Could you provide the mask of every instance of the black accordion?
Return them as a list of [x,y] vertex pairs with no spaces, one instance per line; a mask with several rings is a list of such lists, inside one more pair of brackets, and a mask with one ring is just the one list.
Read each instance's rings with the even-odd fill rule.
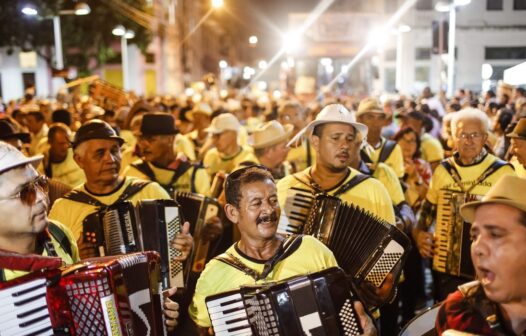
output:
[[359,335],[363,333],[357,314],[353,306],[353,295],[343,271],[338,268],[331,268],[315,273],[291,278],[278,282],[252,286],[244,286],[239,289],[206,297],[206,304],[215,335],[219,336],[248,335],[285,336],[308,335],[330,336],[343,335]]
[[202,231],[207,221],[211,218],[219,215],[220,209],[220,205],[216,199],[193,193],[185,192],[175,192],[175,199],[180,206],[181,210],[181,215],[184,221],[188,221],[190,224],[190,231],[194,238],[194,248],[192,254],[189,259],[190,261],[189,265],[191,272],[200,273],[204,268],[209,250],[210,244],[208,241],[204,241],[200,239]]
[[138,202],[135,207],[131,201],[119,202],[99,212],[92,214],[86,218],[83,224],[84,236],[87,241],[96,244],[100,256],[117,255],[150,250],[159,252],[161,259],[161,271],[164,289],[175,287],[184,287],[183,264],[173,259],[182,253],[171,246],[171,242],[181,230],[182,226],[180,215],[180,208],[174,200],[143,200]]
[[9,336],[50,335],[73,335],[80,336],[103,335],[111,336],[122,335],[132,336],[137,335],[166,336],[166,331],[162,306],[162,297],[158,254],[154,252],[145,252],[127,255],[88,259],[77,264],[58,269],[38,271],[0,284],[0,312],[0,334]]
[[316,196],[313,206],[304,228],[304,234],[312,235],[325,244],[334,254],[339,266],[344,269],[348,275],[353,277],[353,281],[358,284],[365,280],[370,282],[379,288],[388,274],[394,272],[395,281],[400,277],[402,267],[394,267],[404,264],[411,246],[410,239],[400,230],[394,226],[353,205],[347,204],[336,197],[321,194]]

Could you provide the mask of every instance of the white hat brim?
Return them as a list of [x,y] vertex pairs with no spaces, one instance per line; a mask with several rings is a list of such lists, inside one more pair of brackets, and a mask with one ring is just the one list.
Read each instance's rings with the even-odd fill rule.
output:
[[9,165],[5,166],[0,170],[0,174],[1,174],[12,169],[23,166],[27,164],[32,164],[36,170],[38,166],[42,160],[44,156],[42,155],[35,155],[37,156],[27,157],[22,160],[13,163]]
[[309,123],[306,127],[301,130],[288,142],[287,146],[290,147],[299,142],[303,136],[309,137],[312,133],[314,128],[319,125],[329,123],[341,123],[348,124],[354,127],[362,136],[363,139],[367,136],[368,130],[367,126],[361,123],[355,122],[351,122],[336,120],[314,120]]

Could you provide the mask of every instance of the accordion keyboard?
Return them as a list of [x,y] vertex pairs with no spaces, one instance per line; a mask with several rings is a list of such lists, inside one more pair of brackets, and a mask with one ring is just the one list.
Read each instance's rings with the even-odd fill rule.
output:
[[0,335],[5,336],[42,335],[54,335],[53,331],[46,300],[46,278],[41,278],[5,289],[0,292],[0,313],[2,317],[2,321],[0,324]]
[[243,299],[240,293],[236,293],[231,295],[222,297],[214,300],[207,301],[207,307],[212,323],[215,335],[220,336],[237,336],[252,335],[252,330],[249,324],[248,317],[244,305]]
[[311,191],[298,188],[290,188],[287,193],[285,205],[282,209],[280,220],[279,220],[277,232],[281,234],[286,234],[301,233],[304,225],[308,217],[314,201],[314,197]]
[[433,257],[433,269],[442,272],[446,272],[448,257],[448,252],[450,248],[449,244],[451,240],[449,236],[451,231],[451,226],[453,222],[453,216],[452,193],[448,191],[442,191],[439,198],[440,202],[437,208],[437,220],[435,228],[435,245],[436,245]]
[[182,255],[180,251],[176,249],[171,247],[171,243],[175,238],[177,234],[181,232],[182,227],[178,207],[170,207],[166,206],[165,209],[165,221],[167,224],[167,237],[166,242],[168,245],[169,270],[170,282],[171,287],[175,286],[182,287],[184,286],[183,271],[183,266],[182,262],[173,259]]

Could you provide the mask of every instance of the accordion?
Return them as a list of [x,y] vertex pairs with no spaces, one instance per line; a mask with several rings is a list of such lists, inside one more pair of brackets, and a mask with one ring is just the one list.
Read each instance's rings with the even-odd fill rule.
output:
[[402,267],[395,268],[395,266],[404,264],[411,247],[410,239],[404,233],[394,226],[374,216],[362,209],[343,202],[336,197],[321,194],[316,196],[312,209],[304,228],[304,233],[315,237],[329,247],[334,254],[339,266],[343,268],[348,275],[353,277],[354,282],[358,284],[365,280],[369,281],[377,287],[381,286],[387,275],[393,271],[396,281],[401,274]]
[[307,335],[333,336],[338,335],[359,335],[363,333],[357,314],[353,306],[353,295],[343,271],[338,268],[331,268],[307,275],[295,277],[274,283],[251,286],[244,286],[236,290],[209,296],[205,300],[214,331],[216,336],[245,335],[264,335],[273,336],[282,335],[286,336]]
[[192,255],[189,259],[191,262],[191,266],[190,270],[193,272],[200,273],[204,268],[209,249],[210,242],[199,239],[202,231],[207,221],[211,218],[219,215],[220,206],[218,202],[215,198],[210,198],[199,194],[184,192],[175,192],[175,199],[180,206],[183,220],[189,222],[191,227],[190,230],[194,237],[194,247]]
[[166,335],[162,306],[162,295],[160,288],[159,255],[153,251],[122,256],[91,259],[62,269],[40,271],[0,284],[1,309],[0,328],[2,335],[79,335],[150,335],[155,336]]
[[477,200],[477,196],[463,193],[463,192],[448,190],[439,190],[439,202],[437,206],[437,219],[435,225],[435,249],[433,257],[432,266],[433,270],[457,276],[462,276],[468,278],[474,278],[475,273],[471,258],[470,250],[471,246],[470,235],[471,224],[464,221],[460,214],[460,209],[461,205],[467,202]]
[[286,235],[297,233],[301,233],[311,210],[314,200],[314,196],[310,190],[309,190],[294,187],[287,190],[287,196],[286,194],[285,204],[282,208],[282,212],[278,224],[277,232],[281,234]]
[[181,222],[179,206],[174,200],[143,200],[138,202],[135,207],[131,201],[118,202],[100,212],[89,215],[83,223],[84,237],[90,242],[96,244],[100,256],[125,254],[134,252],[150,250],[159,252],[161,259],[161,272],[163,288],[184,287],[183,265],[180,261],[175,261],[174,257],[180,256],[181,252],[171,247],[171,243],[177,234],[181,232]]

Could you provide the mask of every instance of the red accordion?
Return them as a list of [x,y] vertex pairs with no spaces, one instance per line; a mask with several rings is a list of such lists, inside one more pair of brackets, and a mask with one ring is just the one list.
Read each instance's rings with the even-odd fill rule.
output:
[[159,255],[155,252],[144,252],[133,254],[84,260],[80,263],[60,269],[40,271],[0,284],[0,330],[2,335],[150,335],[166,335],[162,305],[162,299]]

